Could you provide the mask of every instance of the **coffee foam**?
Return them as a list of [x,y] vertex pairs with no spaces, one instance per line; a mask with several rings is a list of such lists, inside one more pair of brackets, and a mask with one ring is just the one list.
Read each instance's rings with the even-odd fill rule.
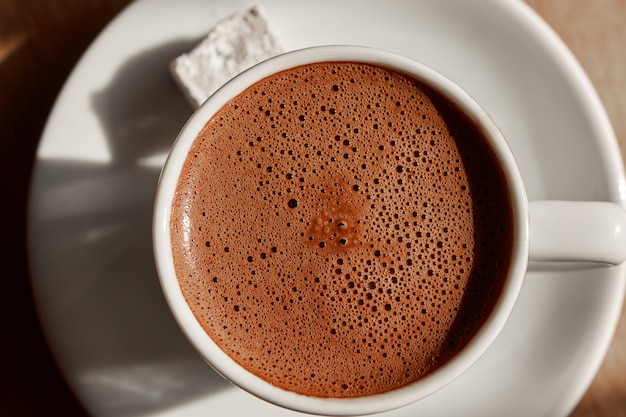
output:
[[329,397],[355,397],[388,391],[416,380],[438,368],[468,342],[490,312],[499,294],[510,256],[510,206],[499,166],[477,128],[441,97],[411,78],[374,66],[350,63],[321,63],[289,70],[260,81],[229,103],[208,122],[191,149],[180,178],[172,214],[171,232],[175,265],[184,296],[205,330],[227,354],[253,373],[282,388],[312,396]]

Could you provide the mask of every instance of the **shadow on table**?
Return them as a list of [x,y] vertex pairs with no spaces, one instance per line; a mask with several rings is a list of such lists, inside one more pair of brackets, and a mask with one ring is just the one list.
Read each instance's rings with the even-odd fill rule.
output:
[[607,392],[603,397],[596,397],[592,399],[584,397],[583,399],[569,417],[605,416],[613,416],[618,417],[626,415],[626,399],[617,387],[612,393]]
[[53,348],[72,384],[90,410],[98,410],[101,415],[138,415],[171,407],[227,389],[230,385],[200,359],[178,328],[169,311],[159,287],[153,258],[151,236],[152,209],[160,165],[178,131],[192,111],[171,79],[167,69],[169,60],[191,47],[196,41],[180,41],[167,44],[138,55],[124,64],[106,87],[92,95],[93,110],[100,120],[112,161],[104,164],[81,161],[46,159],[38,161],[33,194],[31,239],[34,264],[35,292],[39,299],[40,311]]

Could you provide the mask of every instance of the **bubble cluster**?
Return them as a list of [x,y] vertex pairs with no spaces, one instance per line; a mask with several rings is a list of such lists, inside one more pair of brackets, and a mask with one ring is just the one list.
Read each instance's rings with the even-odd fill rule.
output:
[[231,101],[208,122],[191,149],[178,184],[171,225],[173,251],[178,277],[187,301],[209,335],[241,365],[275,385],[303,394],[324,397],[355,397],[387,391],[417,380],[440,366],[464,346],[484,321],[499,295],[510,255],[511,209],[499,166],[477,128],[441,97],[411,78],[376,66],[338,62],[301,66],[262,80]]

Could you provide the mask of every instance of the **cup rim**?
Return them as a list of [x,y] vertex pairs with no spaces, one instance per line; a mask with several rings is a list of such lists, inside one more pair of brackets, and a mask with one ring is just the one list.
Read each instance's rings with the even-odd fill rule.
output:
[[[153,248],[160,284],[169,307],[180,328],[205,361],[224,377],[255,396],[285,408],[313,414],[346,415],[369,414],[392,410],[419,400],[441,389],[471,367],[495,340],[509,316],[520,292],[528,261],[529,243],[528,202],[522,178],[510,148],[494,122],[473,98],[459,86],[433,69],[414,60],[389,51],[364,46],[342,45],[326,45],[295,50],[273,57],[241,73],[219,89],[195,111],[182,128],[173,145],[159,177],[153,215]],[[172,202],[179,176],[191,145],[208,120],[231,99],[251,85],[276,72],[312,63],[337,61],[368,63],[406,74],[424,83],[452,101],[483,130],[500,162],[504,172],[510,195],[514,227],[512,253],[508,276],[501,295],[488,319],[465,347],[446,363],[421,379],[407,385],[388,392],[355,398],[324,398],[307,396],[288,391],[273,385],[248,371],[223,352],[202,328],[191,311],[181,291],[174,268],[169,229]]]

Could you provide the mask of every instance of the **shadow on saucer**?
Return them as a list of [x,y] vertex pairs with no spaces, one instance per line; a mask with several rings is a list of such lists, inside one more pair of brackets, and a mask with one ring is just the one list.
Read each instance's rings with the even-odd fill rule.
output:
[[192,111],[168,73],[168,61],[196,44],[195,40],[168,43],[137,55],[123,65],[105,88],[92,95],[92,106],[102,126],[112,160],[107,164],[51,159],[39,160],[32,202],[34,220],[31,231],[34,252],[42,254],[32,258],[41,260],[33,268],[45,272],[46,279],[35,291],[40,297],[40,312],[50,331],[49,338],[74,387],[91,410],[100,410],[103,415],[135,415],[168,408],[227,389],[232,386],[203,362],[181,332],[169,311],[159,286],[153,257],[151,235],[152,207],[162,161],[178,131]]

